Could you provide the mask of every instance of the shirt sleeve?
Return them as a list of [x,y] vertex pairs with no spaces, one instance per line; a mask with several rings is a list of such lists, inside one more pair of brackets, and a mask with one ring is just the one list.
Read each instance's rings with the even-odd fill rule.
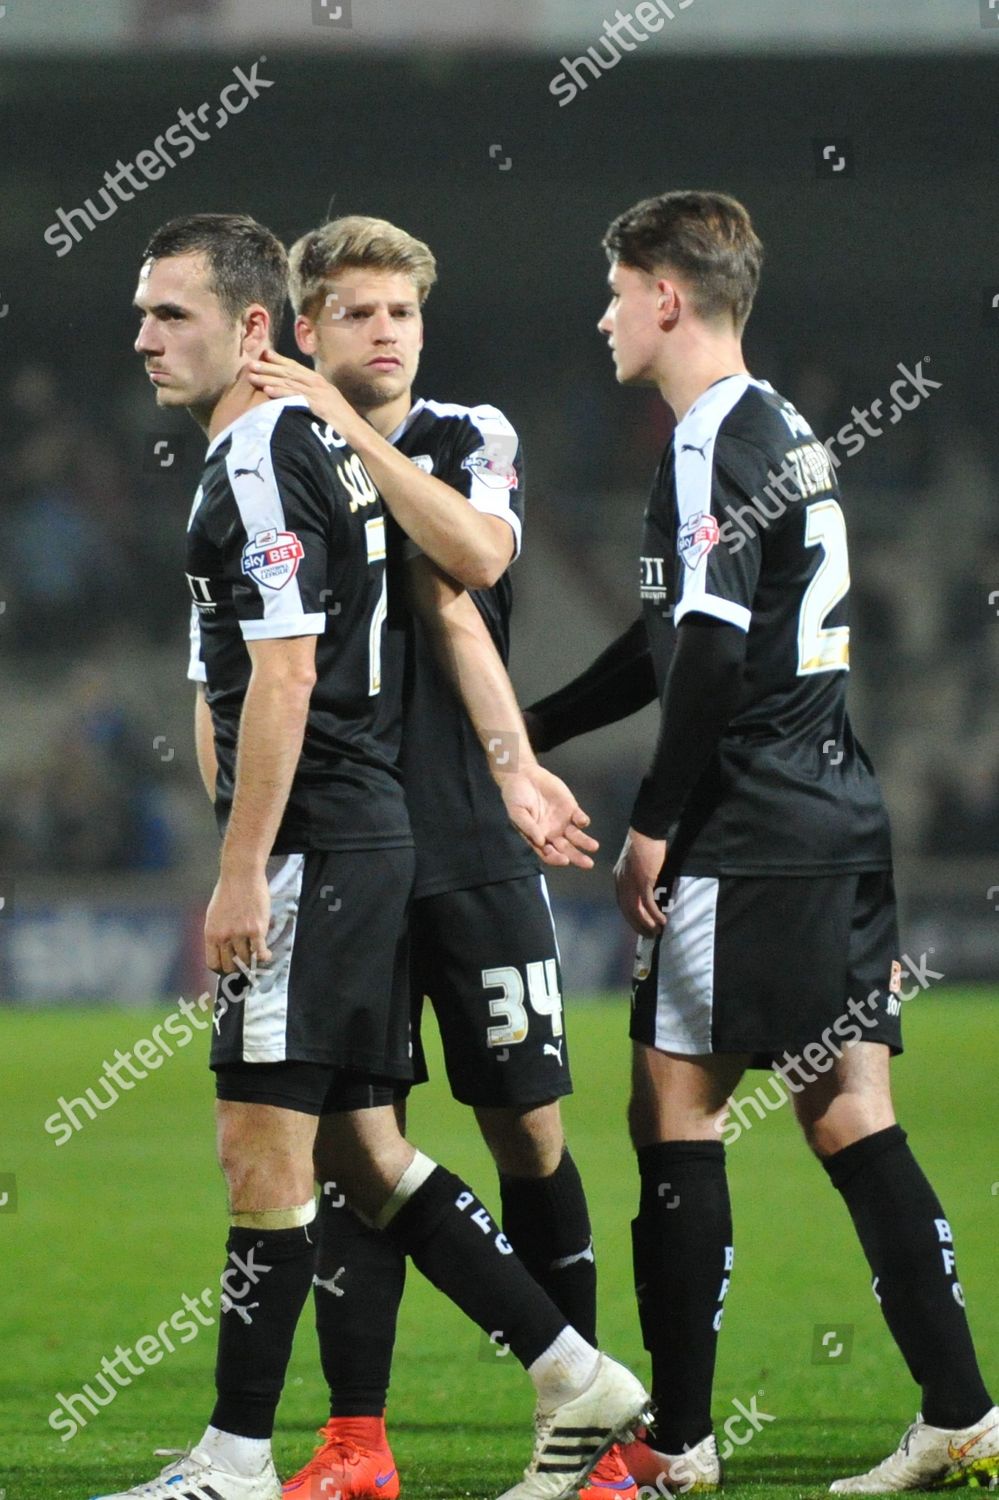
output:
[[328,557],[334,499],[323,453],[310,451],[311,436],[296,425],[282,428],[280,421],[266,438],[251,424],[237,431],[226,459],[229,480],[239,518],[222,539],[223,566],[232,583],[232,596],[243,637],[246,641],[324,634],[327,618]]
[[201,655],[201,638],[199,617],[197,607],[192,602],[189,633],[190,639],[189,662],[187,675],[189,680],[203,683],[207,681],[207,675],[206,668]]
[[509,524],[514,534],[514,561],[521,551],[524,511],[524,486],[523,457],[518,434],[502,412],[493,406],[483,405],[471,409],[454,450],[452,472],[442,478],[466,496],[480,513],[498,516]]
[[631,826],[638,832],[655,839],[670,838],[684,807],[717,748],[723,732],[736,711],[741,697],[746,647],[746,634],[728,623],[694,613],[677,632],[677,642],[664,690],[660,730],[652,764],[642,783],[631,817]]
[[766,519],[754,503],[767,481],[762,453],[743,441],[721,435],[702,452],[690,444],[682,445],[676,457],[678,588],[674,620],[677,625],[693,610],[748,632],[761,564]]

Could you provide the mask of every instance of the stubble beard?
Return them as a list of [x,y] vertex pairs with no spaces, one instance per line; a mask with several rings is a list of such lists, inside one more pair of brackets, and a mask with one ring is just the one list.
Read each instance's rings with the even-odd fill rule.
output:
[[398,390],[392,388],[396,383],[394,379],[389,383],[373,380],[360,375],[337,371],[332,382],[355,410],[365,412],[380,408],[398,399],[405,389],[405,383],[401,379]]

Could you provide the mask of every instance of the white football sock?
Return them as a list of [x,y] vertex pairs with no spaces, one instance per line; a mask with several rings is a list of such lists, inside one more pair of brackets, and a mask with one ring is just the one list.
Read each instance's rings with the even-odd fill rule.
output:
[[257,1475],[265,1466],[271,1452],[271,1440],[250,1438],[229,1433],[209,1425],[196,1448],[216,1462],[236,1475],[251,1477]]
[[536,1389],[539,1403],[543,1409],[548,1410],[581,1393],[592,1381],[596,1372],[599,1357],[598,1352],[570,1326],[566,1326],[554,1341],[527,1369]]

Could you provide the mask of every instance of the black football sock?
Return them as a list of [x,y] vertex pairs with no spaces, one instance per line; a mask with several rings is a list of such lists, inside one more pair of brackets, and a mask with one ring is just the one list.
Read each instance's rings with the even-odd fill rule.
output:
[[697,1444],[711,1432],[711,1401],[718,1333],[733,1263],[732,1222],[723,1144],[716,1141],[676,1141],[650,1145],[637,1150],[642,1189],[638,1216],[632,1223],[635,1282],[644,1344],[652,1358],[652,1395],[657,1414],[648,1440],[658,1451],[673,1455]]
[[231,1227],[227,1242],[228,1258],[222,1275],[216,1379],[217,1399],[210,1424],[222,1431],[250,1438],[270,1438],[298,1321],[311,1284],[315,1260],[315,1225],[308,1223],[298,1227],[266,1230]]
[[521,1261],[570,1323],[589,1343],[596,1345],[596,1271],[590,1223],[584,1188],[574,1161],[567,1149],[554,1173],[538,1180],[500,1174],[503,1230]]
[[324,1193],[319,1205],[319,1240],[314,1290],[316,1320],[322,1368],[330,1390],[331,1416],[381,1416],[386,1405],[398,1313],[404,1287],[406,1260],[395,1244],[381,1232],[364,1224],[343,1201],[341,1194],[333,1198]]
[[379,1218],[386,1234],[426,1277],[498,1344],[505,1343],[526,1368],[555,1343],[567,1321],[529,1274],[503,1234],[477,1198],[457,1176],[423,1158],[429,1173],[399,1204],[399,1189]]
[[951,1232],[939,1200],[908,1147],[906,1133],[896,1124],[841,1149],[822,1162],[832,1182],[843,1196],[874,1277],[874,1289],[890,1331],[922,1393],[922,1416],[928,1424],[948,1429],[971,1426],[990,1409],[992,1402],[982,1381],[964,1309],[964,1297],[957,1276]]

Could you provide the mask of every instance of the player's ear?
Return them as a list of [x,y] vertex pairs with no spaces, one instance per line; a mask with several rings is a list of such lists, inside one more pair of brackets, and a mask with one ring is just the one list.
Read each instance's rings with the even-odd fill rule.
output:
[[679,317],[680,306],[676,288],[671,281],[661,278],[657,283],[656,314],[660,328],[664,330],[674,325]]
[[243,315],[243,335],[242,339],[244,351],[257,358],[258,352],[269,346],[271,333],[270,316],[267,310],[260,304],[252,304]]
[[299,349],[302,353],[312,356],[317,352],[317,340],[314,326],[311,320],[305,316],[301,314],[295,318],[294,329],[294,336]]

